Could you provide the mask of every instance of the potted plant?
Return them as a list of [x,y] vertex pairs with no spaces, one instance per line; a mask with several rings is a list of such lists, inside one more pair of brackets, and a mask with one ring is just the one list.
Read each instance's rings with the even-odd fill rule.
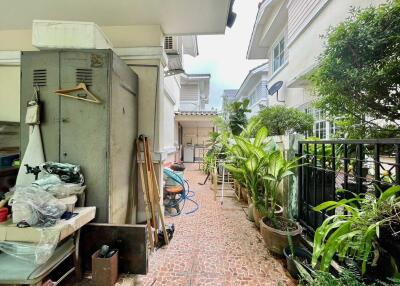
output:
[[264,216],[260,221],[260,230],[267,247],[270,251],[279,255],[283,255],[283,250],[289,245],[288,236],[290,236],[293,240],[297,240],[303,229],[296,223],[283,216],[277,215],[276,211],[277,205],[277,201],[279,189],[284,179],[290,176],[294,175],[293,171],[297,166],[297,160],[286,160],[281,150],[270,151],[268,158],[268,163],[262,170],[262,175],[264,186],[264,196],[255,200],[255,205]]
[[286,259],[286,263],[288,271],[293,278],[296,279],[300,279],[300,274],[299,270],[296,263],[300,263],[304,268],[308,269],[311,267],[311,263],[312,255],[308,250],[302,247],[298,246],[294,246],[291,235],[286,236],[288,237],[289,246],[284,249],[284,255]]
[[258,196],[260,180],[259,170],[264,166],[264,162],[266,159],[266,150],[270,149],[273,146],[270,141],[266,141],[268,134],[268,130],[264,127],[258,130],[254,139],[251,139],[241,135],[239,136],[233,136],[233,144],[228,145],[227,148],[230,155],[229,164],[225,164],[225,168],[234,176],[242,179],[238,179],[238,181],[242,182],[245,187],[244,193],[242,192],[247,201],[247,196],[246,192],[248,192],[253,199]]
[[[328,272],[317,271],[313,271],[304,267],[299,263],[295,262],[300,272],[301,279],[300,286],[306,286],[304,285],[313,286],[345,286],[343,285],[350,286],[367,286],[360,277],[359,277],[354,273],[350,271],[345,269],[336,277]],[[393,284],[391,284],[384,284],[389,286]]]
[[[312,263],[314,268],[318,262],[320,270],[324,271],[328,270],[333,259],[337,255],[340,261],[350,259],[360,266],[362,275],[366,274],[368,268],[377,267],[380,253],[379,248],[379,239],[383,234],[383,230],[392,228],[389,227],[400,222],[397,212],[400,205],[400,186],[394,186],[383,192],[377,198],[373,193],[361,194],[352,194],[354,197],[350,199],[343,199],[339,201],[327,201],[314,208],[315,211],[334,211],[335,214],[328,217],[316,231],[314,237],[314,243]],[[386,261],[384,267],[392,266]],[[339,194],[347,190],[338,190]]]

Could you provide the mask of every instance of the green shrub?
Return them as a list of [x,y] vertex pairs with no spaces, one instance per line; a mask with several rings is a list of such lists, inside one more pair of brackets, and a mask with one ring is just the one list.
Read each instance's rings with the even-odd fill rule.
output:
[[[372,7],[362,10],[354,10],[349,18],[330,31],[327,36],[326,48],[320,57],[319,65],[310,78],[319,97],[316,107],[327,112],[330,119],[341,118],[339,123],[345,136],[351,138],[357,138],[391,136],[399,135],[400,103],[400,0],[395,0],[378,7]],[[386,123],[378,123],[378,119],[383,119]]]
[[270,131],[270,135],[284,135],[287,133],[298,133],[303,134],[307,132],[312,132],[314,120],[312,116],[294,108],[290,108],[283,106],[274,106],[270,107],[267,107],[261,110],[252,120],[258,121]]

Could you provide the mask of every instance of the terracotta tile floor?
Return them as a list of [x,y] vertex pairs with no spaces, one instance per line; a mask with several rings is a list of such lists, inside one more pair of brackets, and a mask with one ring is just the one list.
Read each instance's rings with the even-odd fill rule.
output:
[[[197,164],[188,164],[185,173],[185,178],[189,181],[191,189],[196,192],[195,199],[200,205],[199,210],[193,214],[166,219],[167,223],[175,223],[175,234],[169,245],[150,255],[148,275],[134,277],[135,285],[151,286],[164,285],[210,285],[214,286],[223,285],[295,285],[283,266],[283,261],[272,256],[265,247],[261,235],[252,223],[247,220],[243,207],[237,200],[231,197],[225,197],[222,206],[219,197],[215,202],[214,194],[209,185],[201,186],[197,183],[204,181],[205,175],[199,170]],[[191,210],[192,204],[188,202],[183,212]]]

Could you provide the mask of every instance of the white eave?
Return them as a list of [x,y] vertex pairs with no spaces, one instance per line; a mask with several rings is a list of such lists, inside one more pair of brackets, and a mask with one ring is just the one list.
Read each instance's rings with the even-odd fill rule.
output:
[[231,0],[120,0],[71,0],[67,1],[51,0],[37,0],[33,1],[19,0],[13,0],[3,4],[3,9],[0,10],[0,30],[15,30],[30,29],[34,19],[40,19],[72,21],[85,21],[94,22],[100,26],[121,26],[144,25],[160,25],[164,34],[177,35],[223,34],[225,30],[230,9]]
[[268,59],[268,50],[281,30],[286,25],[287,21],[287,8],[286,4],[284,0],[264,0],[260,5],[254,25],[248,48],[247,55],[247,59]]
[[175,121],[181,123],[179,124],[183,127],[214,127],[213,118],[215,118],[220,113],[217,111],[182,111],[178,112],[175,112]]
[[257,82],[261,80],[262,75],[267,73],[269,68],[269,63],[265,63],[261,65],[254,68],[254,69],[250,70],[242,84],[236,94],[236,100],[240,100],[242,97],[246,97],[250,91],[254,86]]

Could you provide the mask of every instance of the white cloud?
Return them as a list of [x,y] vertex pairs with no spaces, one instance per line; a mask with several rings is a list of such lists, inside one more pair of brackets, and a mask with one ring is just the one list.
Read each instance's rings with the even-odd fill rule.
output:
[[235,89],[240,87],[249,70],[266,61],[254,60],[246,60],[246,54],[260,0],[236,0],[233,9],[237,14],[236,20],[232,29],[227,28],[225,35],[198,36],[199,56],[195,58],[189,56],[185,56],[185,69],[187,73],[211,73],[210,92],[210,107],[221,108],[221,96],[224,89]]

